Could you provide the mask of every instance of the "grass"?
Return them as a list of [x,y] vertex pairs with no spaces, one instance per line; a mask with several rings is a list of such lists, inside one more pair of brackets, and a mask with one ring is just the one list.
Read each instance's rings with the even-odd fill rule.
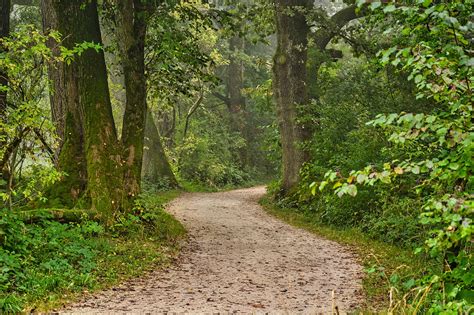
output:
[[193,182],[182,180],[181,179],[180,184],[184,191],[189,192],[220,192],[253,187],[261,185],[267,185],[273,179],[269,178],[259,179],[255,180],[247,181],[241,184],[235,185],[227,185],[220,187],[214,187],[206,186],[203,184],[197,182]]
[[44,221],[33,224],[22,225],[16,222],[0,222],[0,228],[11,229],[19,227],[26,235],[11,246],[22,246],[23,254],[15,253],[6,247],[0,250],[0,262],[19,261],[6,271],[6,266],[0,272],[0,312],[48,312],[80,298],[85,294],[108,288],[127,279],[141,275],[148,271],[168,266],[179,251],[180,245],[185,233],[184,227],[175,219],[164,211],[164,205],[182,192],[174,190],[152,194],[145,194],[140,200],[139,212],[123,218],[111,229],[105,230],[98,224],[90,221],[78,223],[63,224],[52,221]]
[[279,207],[274,204],[269,196],[265,196],[260,202],[266,212],[296,227],[304,229],[319,236],[332,240],[349,247],[351,251],[356,253],[366,272],[363,282],[363,288],[366,300],[361,309],[365,312],[374,312],[389,308],[390,301],[390,291],[392,290],[393,299],[401,298],[404,292],[400,291],[397,295],[394,287],[403,287],[404,283],[410,282],[413,276],[426,268],[426,262],[418,256],[414,255],[411,250],[401,248],[371,239],[359,230],[355,229],[339,229],[321,225],[314,216],[306,213],[299,212],[294,209],[284,209]]

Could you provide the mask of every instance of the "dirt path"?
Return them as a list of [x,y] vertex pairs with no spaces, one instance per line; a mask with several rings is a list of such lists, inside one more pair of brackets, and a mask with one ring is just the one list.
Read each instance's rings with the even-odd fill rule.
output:
[[318,314],[330,312],[332,303],[331,292],[335,291],[336,304],[342,314],[361,303],[361,286],[362,268],[351,253],[344,247],[334,242],[322,239],[302,230],[289,226],[266,214],[256,202],[265,192],[264,186],[226,192],[185,194],[170,204],[169,211],[184,223],[190,234],[190,240],[177,263],[168,270],[152,273],[144,278],[134,280],[94,296],[65,310],[70,313],[161,313],[165,312],[190,313],[263,313],[267,312],[283,314],[290,313]]

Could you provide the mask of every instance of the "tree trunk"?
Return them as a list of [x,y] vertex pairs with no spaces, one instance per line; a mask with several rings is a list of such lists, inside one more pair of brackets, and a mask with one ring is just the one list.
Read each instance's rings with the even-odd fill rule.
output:
[[[304,163],[308,162],[310,157],[305,145],[311,138],[313,130],[312,129],[308,103],[310,99],[308,90],[309,80],[307,72],[308,50],[308,35],[312,35],[317,53],[316,58],[310,65],[310,73],[317,81],[317,73],[322,64],[330,58],[337,58],[342,52],[325,49],[332,38],[350,21],[357,18],[356,6],[352,5],[340,10],[330,18],[326,25],[314,33],[309,32],[309,27],[303,12],[297,8],[309,8],[313,2],[309,0],[275,0],[276,5],[277,37],[277,51],[274,58],[274,95],[277,105],[280,134],[281,134],[283,175],[282,190],[283,195],[289,193],[299,181],[299,172]],[[317,87],[312,87],[310,96],[318,101],[319,96]]]
[[274,59],[274,95],[277,105],[279,127],[281,135],[283,176],[282,191],[285,195],[292,190],[299,180],[299,172],[303,164],[308,161],[309,155],[303,146],[305,141],[309,140],[311,135],[308,128],[300,118],[304,115],[304,110],[308,105],[309,101],[307,89],[307,73],[306,69],[307,55],[307,48],[309,28],[304,15],[300,10],[307,8],[312,4],[309,0],[276,0],[277,49]]
[[[109,92],[104,54],[102,50],[87,49],[80,56],[76,55],[72,67],[64,66],[66,70],[55,77],[53,72],[54,85],[63,90],[61,104],[57,111],[58,115],[65,112],[64,125],[64,132],[65,140],[60,156],[61,164],[75,164],[79,158],[80,145],[83,144],[87,176],[87,192],[91,200],[91,207],[93,211],[98,211],[105,222],[110,223],[121,208],[122,204],[121,194],[122,170],[116,131],[113,119]],[[97,9],[97,1],[69,0],[44,0],[44,6],[54,11],[52,16],[57,18],[57,28],[63,31],[63,36],[69,45],[86,42],[102,43]],[[77,138],[82,135],[83,141]],[[69,152],[68,147],[72,148]]]
[[[58,169],[66,174],[59,183],[52,188],[49,194],[49,198],[59,199],[66,205],[73,206],[86,190],[87,178],[87,167],[84,146],[83,122],[79,111],[80,105],[78,80],[77,76],[78,70],[78,63],[74,62],[69,65],[59,62],[53,65],[49,65],[48,73],[51,84],[50,100],[52,116],[59,142],[56,158]],[[58,31],[65,37],[61,44],[70,49],[74,47],[76,43],[74,24],[69,22],[75,14],[73,2],[66,5],[60,1],[42,0],[41,9],[43,21],[43,29],[46,34],[53,30]],[[54,54],[59,54],[58,43],[53,40],[49,40],[48,45]]]
[[119,38],[118,42],[123,66],[124,78],[126,94],[126,103],[124,115],[122,134],[123,156],[123,162],[125,167],[124,178],[124,197],[131,202],[137,196],[140,191],[140,187],[146,116],[147,109],[146,102],[146,80],[145,73],[144,52],[146,29],[146,20],[145,22],[146,9],[140,0],[118,0],[118,6],[117,15]]
[[145,142],[145,146],[143,155],[142,176],[152,183],[159,182],[163,180],[167,180],[171,187],[176,188],[179,186],[169,163],[162,145],[160,135],[150,110],[148,108],[146,119]]
[[[242,90],[244,86],[243,78],[244,71],[244,67],[242,62],[236,55],[244,50],[244,40],[236,35],[230,39],[229,48],[231,53],[229,66],[228,67],[227,90],[228,94],[228,101],[227,103],[230,115],[231,123],[231,127],[233,131],[239,133],[248,143],[246,111],[246,103],[245,98],[242,94]],[[239,149],[239,158],[242,166],[246,165],[248,161],[248,154],[247,143],[245,146]]]
[[[117,134],[113,118],[107,78],[107,72],[103,50],[96,51],[88,48],[78,59],[79,69],[77,76],[79,84],[80,109],[83,114],[85,147],[88,179],[88,192],[91,198],[92,210],[97,210],[109,221],[121,210],[125,210],[121,196],[122,188],[122,169]],[[74,2],[74,7],[76,14],[76,37],[78,44],[85,41],[102,44],[96,0],[92,0],[85,3],[83,0],[67,1],[62,2]]]

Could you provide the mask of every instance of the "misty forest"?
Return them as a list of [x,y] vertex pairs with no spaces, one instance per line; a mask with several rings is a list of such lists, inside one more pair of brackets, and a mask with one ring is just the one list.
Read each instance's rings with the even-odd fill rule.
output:
[[474,0],[0,0],[0,313],[45,313],[332,314],[470,314],[474,312],[474,124],[473,113],[474,59]]

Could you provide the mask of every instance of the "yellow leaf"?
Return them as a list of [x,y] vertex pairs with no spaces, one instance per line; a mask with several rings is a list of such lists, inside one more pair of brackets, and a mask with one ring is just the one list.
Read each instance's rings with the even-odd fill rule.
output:
[[404,171],[401,167],[397,167],[394,169],[395,173],[400,175],[404,173]]

